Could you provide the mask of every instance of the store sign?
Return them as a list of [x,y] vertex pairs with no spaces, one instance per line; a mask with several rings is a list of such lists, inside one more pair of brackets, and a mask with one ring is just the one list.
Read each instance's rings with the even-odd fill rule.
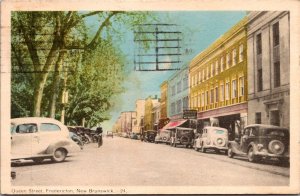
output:
[[197,119],[197,110],[183,110],[183,119]]

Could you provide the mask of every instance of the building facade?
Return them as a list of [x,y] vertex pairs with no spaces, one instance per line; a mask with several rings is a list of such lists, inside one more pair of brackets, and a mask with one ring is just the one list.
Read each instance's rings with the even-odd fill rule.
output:
[[134,127],[136,123],[136,112],[134,111],[123,111],[125,112],[121,112],[120,119],[120,128],[121,132],[125,132],[129,134],[129,133],[133,132]]
[[192,60],[189,67],[190,89],[190,108],[198,111],[197,117],[200,122],[201,126],[211,125],[223,127],[228,129],[230,139],[234,138],[235,133],[239,132],[243,126],[247,124],[247,56],[247,39],[246,28],[247,20],[245,17],[206,49],[203,51]]
[[189,104],[188,106],[189,100],[189,69],[188,64],[186,64],[179,70],[174,73],[168,80],[168,84],[167,89],[168,87],[167,96],[167,114],[169,119],[172,120],[180,119],[182,118],[183,110],[185,109],[189,109]]
[[141,133],[143,128],[143,120],[145,113],[145,100],[143,99],[139,99],[137,100],[136,101],[136,117],[137,127],[135,131],[133,132],[137,133]]
[[247,51],[248,59],[248,123],[269,124],[281,126],[289,128],[290,114],[289,116],[290,108],[290,60],[289,62],[290,54],[290,33],[289,12],[281,12],[276,11],[272,12],[250,12],[248,15],[248,33],[247,37],[248,53]]
[[168,88],[168,82],[166,81],[164,81],[160,86],[161,97],[160,102],[160,111],[161,119],[166,119],[168,117],[167,112],[167,98],[168,92],[167,94]]
[[158,103],[158,99],[156,95],[153,99],[150,95],[147,99],[146,97],[145,104],[145,113],[143,121],[144,125],[144,129],[145,131],[149,130],[153,130],[154,127],[153,126],[154,124],[152,112],[153,107]]
[[159,127],[159,123],[161,116],[161,106],[160,102],[156,102],[158,103],[153,104],[152,112],[153,126],[153,130],[157,130],[158,132]]

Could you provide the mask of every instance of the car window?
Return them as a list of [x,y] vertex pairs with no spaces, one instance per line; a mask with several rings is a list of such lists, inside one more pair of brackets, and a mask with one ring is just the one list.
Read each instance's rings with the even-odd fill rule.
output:
[[18,125],[16,129],[16,133],[20,134],[33,133],[37,132],[38,128],[37,130],[37,125],[32,123],[28,123],[30,124],[22,124]]
[[276,136],[280,136],[284,137],[286,135],[284,131],[282,130],[274,129],[271,129],[267,130],[267,135]]
[[250,136],[258,136],[258,129],[254,127],[250,128]]
[[250,129],[252,128],[246,128],[244,134],[245,135],[249,136],[250,132]]
[[54,124],[50,123],[42,123],[40,129],[40,131],[45,132],[52,132],[61,131],[60,127]]

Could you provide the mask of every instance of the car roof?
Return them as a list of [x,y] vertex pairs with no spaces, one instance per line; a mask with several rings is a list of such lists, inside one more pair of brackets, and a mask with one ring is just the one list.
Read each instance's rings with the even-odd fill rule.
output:
[[258,127],[266,129],[270,128],[275,129],[284,129],[289,130],[286,128],[273,125],[261,124],[251,124],[249,125],[248,125],[244,128],[253,127]]
[[18,123],[16,124],[21,123],[50,123],[48,122],[59,124],[61,125],[62,124],[61,122],[57,120],[52,118],[40,117],[25,117],[23,118],[15,118],[11,119],[12,124],[13,123]]

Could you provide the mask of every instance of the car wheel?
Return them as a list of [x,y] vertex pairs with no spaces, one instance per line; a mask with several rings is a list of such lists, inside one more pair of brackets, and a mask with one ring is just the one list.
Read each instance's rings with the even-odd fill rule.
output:
[[60,162],[64,161],[67,155],[67,153],[65,149],[60,148],[58,149],[54,152],[52,159],[51,157],[52,161],[56,162]]
[[45,158],[39,157],[37,158],[33,158],[32,160],[36,163],[42,163],[44,159]]
[[248,161],[251,162],[256,162],[257,160],[257,156],[255,156],[253,147],[250,147],[248,151],[247,157],[248,155]]
[[177,146],[177,144],[175,142],[174,145],[175,149]]
[[232,150],[230,146],[227,152],[227,154],[229,158],[233,158],[235,154]]

